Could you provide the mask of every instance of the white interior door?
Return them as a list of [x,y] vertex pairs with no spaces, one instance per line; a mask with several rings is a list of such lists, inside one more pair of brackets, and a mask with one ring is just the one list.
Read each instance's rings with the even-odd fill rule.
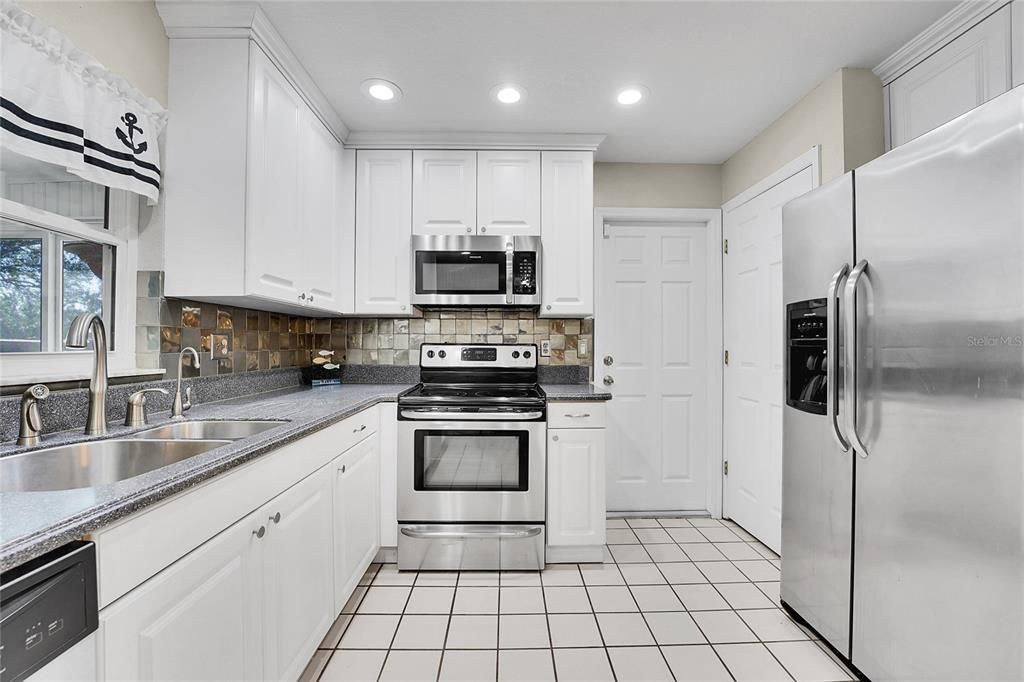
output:
[[604,226],[606,237],[600,241],[599,308],[601,342],[596,371],[598,382],[609,376],[614,399],[608,403],[607,448],[608,509],[614,511],[707,510],[707,468],[709,439],[709,413],[715,409],[709,402],[708,342],[718,334],[709,334],[708,285],[708,225],[704,223],[663,224],[625,223]]
[[782,434],[784,385],[782,267],[782,206],[790,200],[811,190],[815,185],[816,167],[807,166],[742,203],[725,209],[723,231],[729,250],[724,257],[724,344],[729,358],[724,370],[724,456],[728,466],[725,487],[725,514],[778,553],[781,542]]

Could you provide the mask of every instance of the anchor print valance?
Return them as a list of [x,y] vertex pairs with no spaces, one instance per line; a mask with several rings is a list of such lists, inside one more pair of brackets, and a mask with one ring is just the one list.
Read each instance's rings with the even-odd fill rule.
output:
[[104,68],[99,62],[76,48],[61,34],[8,1],[4,0],[0,5],[0,146],[26,156],[62,166],[84,179],[114,188],[125,189],[147,197],[155,203],[159,197],[161,178],[158,138],[166,123],[167,112],[153,99],[145,96],[122,78]]

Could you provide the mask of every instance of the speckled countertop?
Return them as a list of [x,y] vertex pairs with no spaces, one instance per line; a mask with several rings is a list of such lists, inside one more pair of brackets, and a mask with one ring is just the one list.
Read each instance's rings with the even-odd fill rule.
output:
[[[188,420],[215,419],[287,420],[284,424],[259,434],[230,443],[185,460],[117,483],[93,488],[58,491],[0,493],[0,571],[9,569],[195,485],[381,402],[393,402],[409,385],[381,384],[348,384],[334,387],[298,387],[194,406],[186,415]],[[590,384],[551,384],[542,385],[550,400],[608,400],[612,395]],[[106,438],[123,437],[170,421],[168,412],[151,414],[149,426],[137,428],[111,425]],[[41,447],[47,447],[86,440],[78,430],[47,435]],[[28,449],[7,444],[0,446],[0,456],[12,455]]]
[[[0,572],[9,569],[154,503],[381,402],[394,402],[407,385],[350,384],[336,387],[299,387],[195,406],[187,414],[187,419],[239,419],[288,420],[285,424],[256,435],[230,443],[177,463],[113,484],[92,488],[60,491],[0,493]],[[141,428],[111,427],[105,438],[124,436],[170,421],[166,412],[150,416],[150,425]],[[49,435],[44,440],[45,447],[84,440],[80,430]],[[0,448],[0,455],[8,455],[23,449],[7,445]]]

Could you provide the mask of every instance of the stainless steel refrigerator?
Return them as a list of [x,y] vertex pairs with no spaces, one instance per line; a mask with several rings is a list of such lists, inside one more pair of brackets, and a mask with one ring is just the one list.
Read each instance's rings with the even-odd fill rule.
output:
[[788,204],[783,212],[786,391],[783,440],[782,601],[867,677],[875,680],[1024,680],[1024,88],[1018,88]]

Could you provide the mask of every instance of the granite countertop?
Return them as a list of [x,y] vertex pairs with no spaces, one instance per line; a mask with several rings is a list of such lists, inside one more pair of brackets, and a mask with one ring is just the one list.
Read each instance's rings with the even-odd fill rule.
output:
[[611,393],[588,382],[587,384],[541,384],[549,400],[584,401],[605,401],[613,399]]
[[[185,415],[188,420],[210,419],[219,420],[245,419],[288,420],[284,424],[259,434],[230,443],[177,463],[113,484],[92,488],[58,491],[0,493],[0,571],[5,571],[177,493],[381,402],[394,402],[407,385],[349,384],[319,388],[298,387],[195,406]],[[112,425],[105,438],[124,436],[168,422],[169,413],[151,414],[149,426],[134,428]],[[67,431],[44,437],[43,447],[87,440],[80,431]],[[14,454],[28,449],[5,444],[0,449],[0,456]]]

